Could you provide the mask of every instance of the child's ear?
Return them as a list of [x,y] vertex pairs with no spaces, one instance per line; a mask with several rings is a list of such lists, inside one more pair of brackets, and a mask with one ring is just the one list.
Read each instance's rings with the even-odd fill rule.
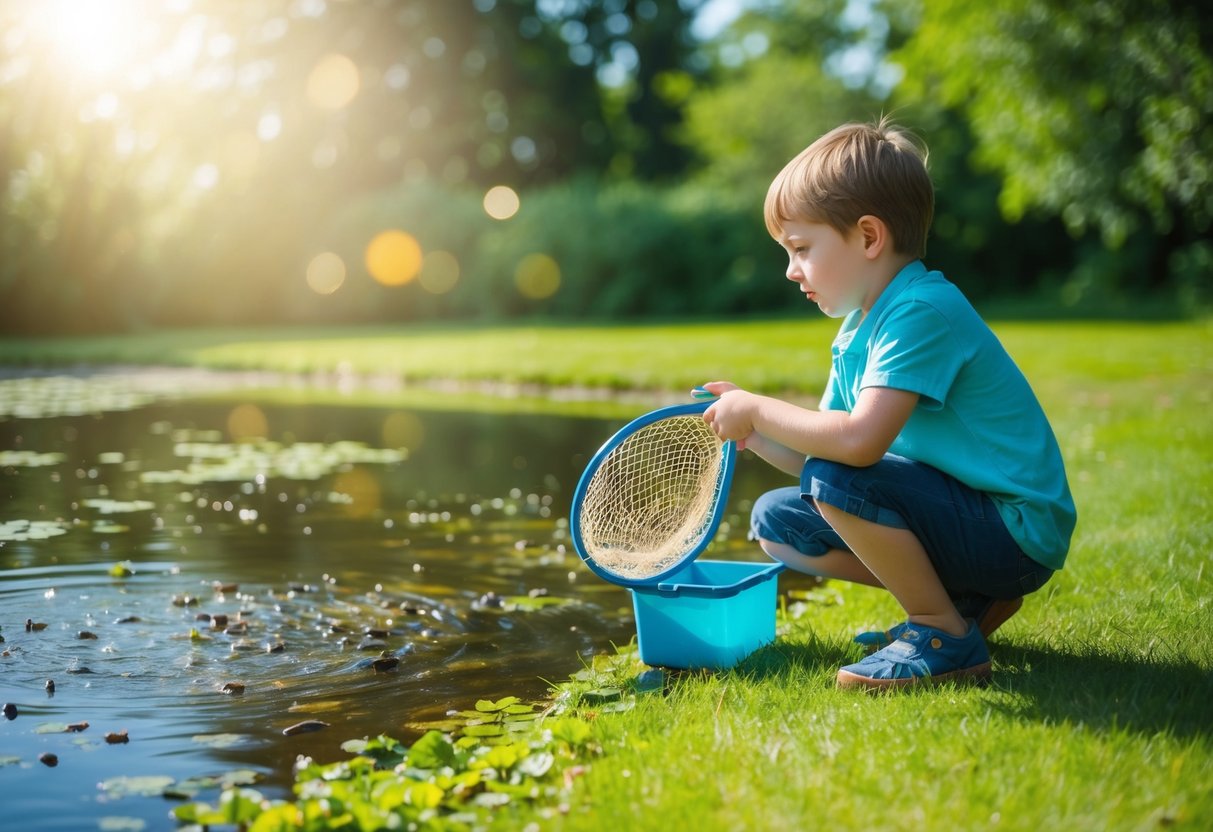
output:
[[878,257],[885,247],[891,244],[890,233],[885,223],[877,217],[870,215],[863,215],[857,222],[859,231],[862,236],[865,256],[871,259]]

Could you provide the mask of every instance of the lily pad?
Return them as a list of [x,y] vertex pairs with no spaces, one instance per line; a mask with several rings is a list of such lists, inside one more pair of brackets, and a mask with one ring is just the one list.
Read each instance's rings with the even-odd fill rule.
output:
[[0,542],[7,541],[19,541],[42,540],[65,534],[68,530],[67,525],[60,521],[33,521],[20,519],[9,521],[0,522]]
[[133,817],[115,816],[108,816],[98,819],[98,827],[101,832],[142,832],[146,827],[146,822],[141,819]]
[[145,776],[118,776],[101,782],[98,787],[110,797],[119,798],[130,796],[142,796],[151,797],[160,795],[174,783],[173,778],[162,775],[147,775]]
[[66,457],[63,453],[54,452],[40,453],[35,451],[17,450],[5,450],[0,452],[0,467],[43,467],[55,465],[65,461]]
[[[196,436],[189,441],[178,441],[174,446],[174,455],[191,460],[184,468],[168,471],[143,471],[139,478],[146,483],[175,483],[194,485],[210,482],[240,482],[270,476],[296,480],[316,480],[349,464],[391,464],[407,460],[407,451],[400,449],[375,449],[358,442],[342,441],[329,444],[300,442],[288,445],[268,440],[236,443],[205,441]],[[328,499],[334,502],[345,502],[348,495],[330,491]]]
[[560,607],[576,603],[575,599],[562,597],[546,595],[536,596],[521,595],[517,596],[509,596],[503,599],[504,604],[502,609],[508,612],[512,611],[527,612],[536,611],[553,607]]
[[48,734],[67,733],[69,724],[61,722],[47,722],[38,724],[34,729],[34,734]]
[[229,733],[222,733],[218,734],[206,734],[196,735],[191,738],[192,742],[215,749],[224,749],[233,747],[245,741],[246,737],[244,735]]
[[83,500],[83,505],[96,509],[102,514],[107,515],[119,513],[129,513],[152,510],[156,507],[153,502],[145,500],[139,500],[123,501],[110,499],[99,498]]

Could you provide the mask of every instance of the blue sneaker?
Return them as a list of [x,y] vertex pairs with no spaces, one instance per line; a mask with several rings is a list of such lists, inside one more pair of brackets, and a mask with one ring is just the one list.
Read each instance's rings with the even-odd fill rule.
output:
[[870,653],[888,646],[893,643],[908,626],[908,622],[901,622],[884,631],[870,631],[860,632],[854,637],[853,641],[863,646]]
[[[978,596],[969,599],[956,600],[956,606],[962,617],[975,621],[983,637],[988,637],[1023,607],[1022,597],[1007,600]],[[881,649],[893,643],[907,626],[907,621],[892,627],[885,631],[868,631],[857,634],[854,638],[854,642],[862,645],[870,652]]]
[[862,687],[879,689],[924,684],[934,684],[950,680],[985,682],[990,678],[990,659],[984,639],[976,624],[971,622],[965,636],[957,637],[935,628],[907,622],[893,643],[858,662],[839,669],[837,676],[838,687]]

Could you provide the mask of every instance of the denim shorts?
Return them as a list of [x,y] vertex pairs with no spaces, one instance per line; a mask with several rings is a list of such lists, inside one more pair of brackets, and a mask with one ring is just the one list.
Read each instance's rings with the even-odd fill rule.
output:
[[869,467],[855,467],[817,458],[806,460],[799,484],[765,493],[754,503],[750,528],[755,537],[791,546],[806,556],[819,556],[834,548],[846,550],[847,546],[816,509],[814,499],[879,525],[911,530],[922,543],[944,586],[953,598],[976,596],[1009,599],[1035,592],[1051,577],[1053,571],[1024,554],[1006,528],[991,498],[933,467],[888,453],[881,461]]

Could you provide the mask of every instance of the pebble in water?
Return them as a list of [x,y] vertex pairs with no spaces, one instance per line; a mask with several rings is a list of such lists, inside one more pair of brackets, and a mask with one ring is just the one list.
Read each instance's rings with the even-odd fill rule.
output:
[[293,736],[298,734],[309,733],[319,731],[329,727],[329,723],[317,720],[305,720],[283,729],[282,733],[286,736]]
[[38,758],[40,762],[49,767],[55,767],[58,763],[58,756],[49,752],[41,753]]

